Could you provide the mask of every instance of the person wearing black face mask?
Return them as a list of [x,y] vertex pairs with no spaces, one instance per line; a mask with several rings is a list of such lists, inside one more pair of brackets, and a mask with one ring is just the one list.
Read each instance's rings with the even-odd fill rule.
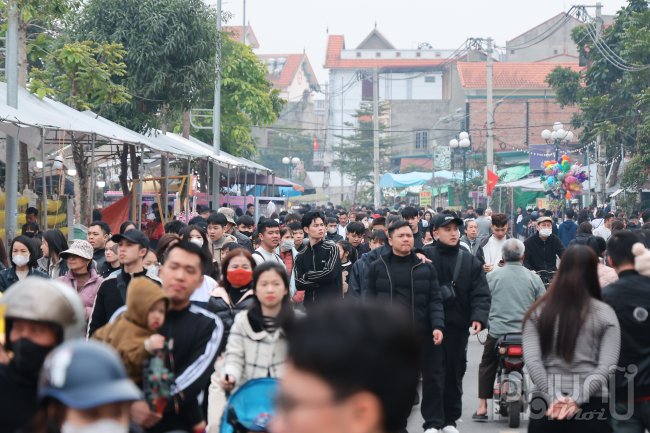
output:
[[37,409],[36,400],[38,376],[46,356],[55,347],[67,340],[84,337],[85,317],[83,305],[79,297],[72,288],[62,283],[35,277],[29,277],[7,289],[0,301],[0,306],[5,306],[5,327],[6,349],[12,351],[14,356],[9,363],[0,365],[0,427],[0,433],[12,433],[24,427],[31,420]]

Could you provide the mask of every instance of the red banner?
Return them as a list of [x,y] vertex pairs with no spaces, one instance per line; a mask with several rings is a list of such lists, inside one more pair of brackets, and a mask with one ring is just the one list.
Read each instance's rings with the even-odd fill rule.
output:
[[492,196],[492,192],[495,186],[498,181],[498,175],[488,169],[487,172],[487,184],[486,189],[487,195],[491,197]]

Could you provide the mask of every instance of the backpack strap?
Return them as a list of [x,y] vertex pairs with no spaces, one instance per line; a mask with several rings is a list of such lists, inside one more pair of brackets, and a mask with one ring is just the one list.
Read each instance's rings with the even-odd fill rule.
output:
[[121,297],[123,302],[124,302],[126,306],[126,289],[127,287],[124,281],[123,276],[123,271],[122,271],[118,273],[116,277],[117,281],[117,286]]
[[251,254],[255,255],[259,255],[263,260],[264,261],[266,261],[264,256],[259,252],[257,251],[255,251]]
[[460,273],[461,268],[463,251],[459,249],[456,262],[455,267],[452,278],[452,284],[454,284],[455,285]]

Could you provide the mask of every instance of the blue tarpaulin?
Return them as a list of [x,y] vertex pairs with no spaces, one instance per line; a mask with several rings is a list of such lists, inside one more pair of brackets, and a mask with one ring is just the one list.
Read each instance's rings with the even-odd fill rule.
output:
[[[412,172],[405,174],[399,174],[387,173],[383,175],[380,181],[380,188],[407,187],[422,185],[431,180],[432,174],[431,172]],[[453,172],[445,170],[435,172],[435,177],[450,180],[462,180],[463,176],[463,172]],[[469,179],[478,176],[477,172],[473,170],[467,172],[467,178]]]

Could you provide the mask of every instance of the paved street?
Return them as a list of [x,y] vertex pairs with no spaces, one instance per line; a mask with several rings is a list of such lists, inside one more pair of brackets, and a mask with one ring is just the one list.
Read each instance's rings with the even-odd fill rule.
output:
[[[472,432],[490,433],[505,432],[526,432],[528,423],[523,420],[519,429],[513,429],[508,427],[507,418],[500,421],[493,419],[485,423],[479,423],[471,421],[471,416],[476,410],[478,406],[478,368],[483,351],[483,347],[475,337],[470,337],[468,351],[468,362],[467,371],[464,380],[463,416],[457,427],[461,433]],[[423,421],[420,412],[420,406],[414,407],[407,428],[409,433],[419,433],[423,432],[422,425]],[[491,401],[488,401],[488,414],[492,417],[493,410]]]

